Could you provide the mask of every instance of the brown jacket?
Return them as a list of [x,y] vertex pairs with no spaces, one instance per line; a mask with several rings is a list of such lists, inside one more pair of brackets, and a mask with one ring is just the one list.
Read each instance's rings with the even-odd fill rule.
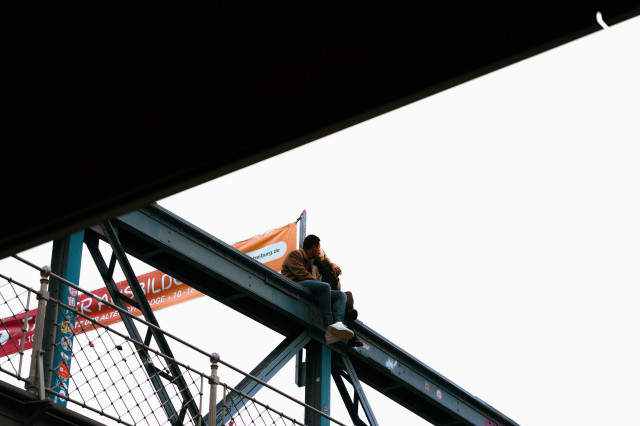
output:
[[290,252],[285,259],[283,263],[281,273],[286,277],[296,282],[307,280],[322,281],[322,276],[319,272],[317,267],[314,264],[314,259],[309,259],[306,257],[303,249],[298,249]]

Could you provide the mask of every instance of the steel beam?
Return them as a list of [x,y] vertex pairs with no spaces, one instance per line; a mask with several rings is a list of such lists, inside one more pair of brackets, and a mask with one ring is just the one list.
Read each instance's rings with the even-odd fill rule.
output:
[[[138,354],[151,382],[159,397],[163,407],[171,424],[182,424],[187,408],[193,419],[199,417],[199,411],[178,366],[172,361],[174,357],[164,335],[151,328],[147,329],[147,336],[143,341],[133,320],[124,314],[120,316],[131,338],[135,341],[149,345],[152,335],[161,353],[167,356],[167,366],[171,374],[169,375],[153,365],[148,351],[141,347],[138,348]],[[110,223],[106,223],[101,226],[113,250],[113,254],[108,268],[98,248],[98,240],[89,236],[87,240],[87,246],[102,277],[115,305],[126,310],[125,299],[131,305],[135,305],[143,314],[146,321],[159,327],[159,325],[151,308],[123,251],[113,227]],[[132,303],[131,299],[121,294],[112,278],[116,259],[122,268],[137,303]],[[179,414],[175,409],[160,377],[164,377],[169,381],[176,384],[183,399],[183,406]]]
[[[306,404],[315,408],[330,416],[331,363],[332,353],[329,347],[316,341],[310,341],[305,348],[306,352],[305,401]],[[330,426],[329,419],[309,409],[305,409],[305,425],[312,426]]]
[[[285,339],[251,371],[250,375],[266,383],[279,372],[311,339],[307,332],[303,332],[298,335],[289,336]],[[247,402],[247,398],[242,396],[232,390],[226,397],[226,407],[223,407],[223,401],[217,404],[217,411],[216,425],[226,424]],[[254,380],[249,378],[246,378],[233,388],[249,397],[253,397],[263,386]],[[203,423],[208,425],[209,413],[203,417]],[[224,423],[223,420],[223,409],[225,414]]]
[[[59,305],[55,303],[48,303],[46,308],[43,344],[44,355],[43,364],[45,368],[45,387],[50,388],[59,393],[63,394],[68,393],[68,379],[57,375],[58,367],[62,365],[70,372],[71,366],[71,354],[64,354],[68,358],[64,359],[61,354],[65,351],[60,343],[63,338],[69,343],[68,348],[72,351],[74,336],[68,331],[73,329],[75,322],[75,315],[65,315],[64,309],[59,309]],[[79,283],[84,232],[81,231],[53,242],[51,266],[52,272],[72,282]],[[54,300],[58,300],[67,305],[74,306],[77,300],[77,292],[71,292],[67,285],[61,284],[58,279],[52,278],[49,287],[50,297]],[[62,406],[66,406],[67,400],[48,394],[49,398]],[[66,328],[61,327],[67,321]]]
[[[306,330],[312,339],[324,343],[324,332],[317,302],[307,289],[288,279],[156,204],[117,218],[120,241],[125,251],[177,278],[192,287],[286,336]],[[516,425],[513,420],[436,372],[358,320],[353,329],[366,346],[351,349],[345,343],[331,344],[331,351],[343,354],[347,353],[360,380],[421,417],[435,424],[457,423],[470,425],[489,424]]]
[[[358,417],[358,402],[362,407],[370,426],[378,426],[377,421],[364,392],[354,368],[347,354],[342,354],[340,358],[341,364],[340,366],[336,359],[332,364],[332,375],[350,415],[355,424],[366,426],[362,420]],[[354,396],[352,401],[342,380],[342,376],[354,387]]]
[[[164,334],[153,328],[148,328],[145,341],[150,342],[152,335],[162,354],[166,356],[167,367],[170,373],[166,379],[178,386],[179,392],[183,399],[182,409],[178,417],[179,422],[182,423],[187,409],[192,418],[198,418],[200,414],[199,410],[178,365],[173,361],[175,357],[172,352]],[[106,222],[101,225],[111,246],[114,255],[123,271],[138,305],[146,321],[159,327],[154,313],[151,307],[123,250],[114,227],[110,222]],[[117,294],[121,294],[118,290]]]

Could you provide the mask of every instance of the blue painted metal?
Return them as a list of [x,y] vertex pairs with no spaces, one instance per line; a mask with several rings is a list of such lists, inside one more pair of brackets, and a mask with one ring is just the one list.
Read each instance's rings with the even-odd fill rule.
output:
[[[293,335],[286,338],[248,374],[264,382],[268,382],[273,377],[288,363],[290,359],[302,349],[311,339],[307,332],[303,332],[296,336]],[[224,423],[222,416],[223,405],[222,401],[217,404],[217,414],[216,425],[226,424],[246,403],[248,399],[232,391],[226,397],[226,409]],[[253,397],[263,386],[258,382],[249,378],[246,378],[233,388],[249,397]],[[208,424],[208,414],[203,417],[203,423]]]
[[[68,395],[68,388],[72,363],[72,359],[74,337],[73,332],[75,328],[75,315],[63,308],[57,308],[54,317],[56,318],[55,325],[50,323],[49,327],[53,335],[53,341],[51,346],[45,344],[45,351],[51,352],[45,359],[51,360],[50,369],[51,373],[47,379],[47,385],[54,391],[63,395]],[[79,283],[81,266],[84,232],[83,230],[55,243],[52,255],[52,265],[56,265],[56,269],[61,269],[53,272],[74,283]],[[57,299],[66,305],[73,307],[77,305],[77,290],[71,289],[66,284],[62,284],[56,281],[58,295]],[[68,401],[53,394],[47,396],[57,404],[66,407]]]
[[359,417],[358,412],[358,404],[357,395],[354,395],[354,399],[352,400],[346,387],[343,380],[341,375],[332,370],[332,375],[337,388],[341,396],[349,414],[354,425],[355,426],[369,426]]
[[[306,347],[306,358],[305,403],[321,411],[330,417],[331,364],[332,352],[327,346],[311,340]],[[305,425],[310,426],[330,426],[329,419],[328,419],[306,408],[305,413]]]
[[[117,218],[120,240],[124,249],[148,264],[158,268],[213,298],[286,336],[306,330],[314,341],[324,343],[324,332],[317,302],[307,289],[288,279],[156,204]],[[349,348],[344,342],[331,345],[333,353],[347,353],[360,380],[430,422],[435,424],[452,423],[479,425],[491,424],[516,425],[509,417],[464,390],[365,325],[357,320],[353,329],[365,344],[363,348]]]
[[[340,358],[340,366],[336,359],[332,365],[332,375],[334,379],[351,417],[355,424],[365,424],[359,419],[358,412],[358,402],[362,407],[370,426],[378,426],[378,423],[366,397],[355,370],[347,354],[342,354]],[[354,388],[354,395],[353,402],[350,398],[342,381],[342,377],[345,377]]]
[[[123,298],[118,296],[120,294],[113,277],[113,273],[116,259],[113,255],[108,267],[98,247],[98,242],[94,234],[88,233],[84,239],[88,249],[111,297],[112,303],[122,309],[128,309]],[[167,417],[172,425],[178,425],[178,413],[173,405],[161,379],[158,369],[153,364],[149,352],[142,346],[138,346],[137,353],[141,360],[141,364],[144,368],[160,400]],[[142,342],[142,338],[134,322],[130,317],[125,315],[120,317],[130,337],[137,342]],[[129,285],[131,289],[135,286]]]
[[[193,419],[199,418],[200,412],[194,398],[191,393],[188,385],[178,365],[172,361],[175,357],[164,334],[153,328],[148,328],[145,340],[145,344],[149,346],[152,336],[161,353],[167,357],[166,359],[168,371],[166,375],[160,374],[161,377],[165,377],[170,383],[176,385],[182,398],[182,407],[177,419],[178,424],[182,423],[187,410]],[[157,326],[159,326],[154,313],[151,307],[123,250],[114,227],[110,222],[105,222],[102,227],[112,248],[114,255],[123,271],[138,305],[146,321]],[[162,373],[160,369],[155,370]]]

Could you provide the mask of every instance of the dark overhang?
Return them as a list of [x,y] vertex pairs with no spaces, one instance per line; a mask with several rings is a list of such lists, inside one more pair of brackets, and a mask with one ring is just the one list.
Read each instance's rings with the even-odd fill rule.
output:
[[243,4],[210,7],[206,9],[163,9],[157,5],[145,10],[59,10],[15,17],[3,60],[3,196],[3,219],[0,231],[0,258],[130,211],[158,200],[547,50],[602,29],[595,20],[599,10],[609,26],[639,14],[640,8],[621,1],[609,1],[598,10],[585,6],[525,4],[506,6],[380,2],[346,2],[308,6],[286,6]]

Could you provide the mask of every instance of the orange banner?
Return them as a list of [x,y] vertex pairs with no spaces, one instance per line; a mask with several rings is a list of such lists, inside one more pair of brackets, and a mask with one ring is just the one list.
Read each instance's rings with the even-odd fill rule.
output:
[[[295,222],[285,226],[234,244],[234,247],[273,269],[279,272],[287,253],[295,248],[296,242],[297,226]],[[154,271],[138,277],[138,281],[153,311],[158,310],[194,299],[204,294],[159,271]],[[85,297],[79,297],[77,309],[82,313],[93,318],[106,325],[120,321],[120,316],[116,311],[92,298],[85,295]],[[133,297],[131,289],[126,280],[117,284],[119,291],[128,297]],[[103,299],[112,302],[106,287],[92,293]],[[90,325],[90,321],[79,317],[76,326],[78,332],[78,322],[84,326]],[[142,313],[131,305],[128,309],[131,314],[138,315]]]
[[282,265],[287,254],[296,248],[297,223],[292,223],[285,226],[237,243],[233,245],[234,247],[250,256],[274,270],[280,272]]
[[[285,226],[234,244],[236,248],[280,273],[283,261],[289,251],[295,249],[297,228],[296,222]],[[160,271],[155,271],[136,277],[152,310],[155,311],[200,297],[202,293],[166,274]],[[24,349],[30,349],[33,344],[36,310],[32,310],[27,313],[23,312],[11,317],[0,320],[0,357],[18,352],[24,338]],[[93,298],[72,288],[69,289],[69,299],[62,302],[104,325],[109,325],[121,321],[120,313],[102,302],[114,303],[106,287],[91,291],[99,300]],[[93,329],[92,322],[81,316],[77,316],[73,331],[69,327],[65,328],[65,324],[60,325],[62,332],[76,335]],[[133,293],[127,281],[116,283],[119,292],[133,299]],[[134,315],[141,315],[141,311],[129,305],[127,310]]]

